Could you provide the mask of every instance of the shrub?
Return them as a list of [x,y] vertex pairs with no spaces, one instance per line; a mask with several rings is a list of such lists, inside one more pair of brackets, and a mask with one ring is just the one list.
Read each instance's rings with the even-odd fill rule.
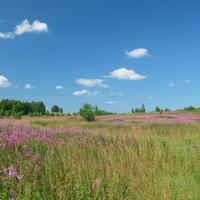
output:
[[24,113],[14,113],[13,116],[15,119],[21,119],[23,114]]
[[94,108],[89,104],[84,104],[80,109],[80,114],[85,120],[90,121],[95,121],[95,119]]
[[0,110],[0,118],[3,118],[5,115],[4,111],[1,109]]

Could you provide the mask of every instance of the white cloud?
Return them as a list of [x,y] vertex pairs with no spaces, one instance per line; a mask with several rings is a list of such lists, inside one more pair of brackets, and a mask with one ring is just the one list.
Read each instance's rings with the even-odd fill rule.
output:
[[185,80],[184,83],[187,84],[191,83],[191,80]]
[[30,83],[26,83],[24,86],[25,89],[33,89],[34,88]]
[[126,54],[129,56],[127,57],[134,58],[139,58],[147,56],[149,56],[148,49],[144,48],[138,48],[130,51],[126,51]]
[[112,105],[114,104],[118,104],[118,102],[114,101],[108,101],[104,103]]
[[55,89],[58,90],[63,90],[64,88],[64,86],[60,85],[55,86]]
[[0,32],[0,39],[11,39],[15,38],[15,34],[11,32],[4,33]]
[[72,94],[75,96],[80,96],[84,95],[91,96],[95,97],[95,96],[99,95],[99,92],[97,91],[92,92],[88,90],[76,90],[78,91],[74,91]]
[[13,86],[12,85],[9,81],[5,76],[0,75],[0,88],[5,88]]
[[48,32],[48,25],[46,23],[42,22],[41,22],[38,20],[33,21],[32,25],[26,18],[23,22],[17,25],[16,24],[15,33],[16,35],[20,35],[25,33],[34,32]]
[[146,76],[141,75],[137,73],[133,70],[131,70],[124,68],[121,68],[117,69],[111,72],[109,76],[106,77],[116,78],[124,80],[141,80],[146,78]]
[[105,84],[104,85],[104,80],[100,79],[90,79],[80,78],[82,79],[77,79],[76,82],[77,83],[84,86],[89,87],[104,87],[104,88],[109,86]]
[[21,24],[16,25],[15,30],[12,32],[5,32],[7,33],[0,32],[0,39],[14,39],[17,35],[21,35],[25,33],[29,33],[38,32],[36,33],[43,32],[48,32],[48,25],[46,23],[42,22],[41,22],[38,20],[33,21],[32,25],[26,18],[25,20],[20,23]]
[[175,82],[174,81],[170,81],[168,85],[170,87],[174,87],[175,86]]

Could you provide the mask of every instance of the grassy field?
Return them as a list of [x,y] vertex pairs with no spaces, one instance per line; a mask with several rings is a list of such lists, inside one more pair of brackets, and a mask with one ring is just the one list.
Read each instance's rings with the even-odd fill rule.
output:
[[78,117],[69,117],[25,118],[21,120],[17,120],[5,119],[0,121],[0,200],[14,199],[21,200],[27,200],[31,199],[36,200],[85,200],[89,199],[108,200],[115,200],[136,199],[141,200],[156,199],[161,200],[174,199],[189,199],[193,200],[200,199],[200,130],[199,115],[176,113],[173,114],[170,113],[161,115],[157,114],[137,115],[119,115],[100,117],[94,122],[87,123]]

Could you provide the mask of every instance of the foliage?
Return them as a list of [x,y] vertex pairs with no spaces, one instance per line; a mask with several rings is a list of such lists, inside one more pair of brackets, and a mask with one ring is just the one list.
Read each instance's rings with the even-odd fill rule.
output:
[[63,113],[63,109],[57,105],[53,105],[51,109],[51,112],[54,113]]
[[183,107],[183,111],[190,112],[200,112],[200,108],[198,107],[189,106],[184,108]]
[[100,109],[99,108],[97,105],[95,105],[94,110],[95,115],[110,115],[115,114],[117,113],[110,112]]
[[90,121],[94,121],[95,119],[95,111],[94,107],[90,104],[87,103],[83,105],[80,109],[80,114],[85,120]]
[[23,115],[32,115],[35,113],[39,113],[39,115],[44,115],[46,110],[45,107],[44,103],[39,101],[40,102],[33,102],[35,101],[29,102],[23,102],[16,100],[8,99],[4,99],[0,101],[0,117],[7,116],[7,117],[12,116],[19,118]]
[[[79,112],[82,117],[86,120],[89,121],[93,121],[95,120],[95,116],[106,115],[112,115],[117,113],[110,112],[100,109],[97,105],[93,106],[87,103],[85,104],[80,108],[80,112]],[[70,115],[69,113],[68,115]]]
[[155,112],[161,113],[165,112],[169,112],[172,111],[168,108],[164,108],[166,109],[161,108],[158,106],[155,107]]
[[144,104],[143,103],[141,108],[136,108],[131,110],[131,113],[145,113],[146,111]]
[[163,109],[158,106],[155,107],[155,112],[157,112],[162,113],[163,111]]

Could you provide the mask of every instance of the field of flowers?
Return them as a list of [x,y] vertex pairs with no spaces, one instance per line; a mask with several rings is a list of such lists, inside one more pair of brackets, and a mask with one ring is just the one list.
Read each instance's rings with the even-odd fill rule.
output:
[[117,115],[103,116],[97,117],[96,122],[88,122],[84,121],[78,116],[46,117],[25,117],[21,120],[7,119],[0,119],[0,200],[42,200],[85,200],[90,199],[103,200],[162,199],[200,199],[200,115],[196,114],[176,112],[159,114],[155,113],[149,114]]

